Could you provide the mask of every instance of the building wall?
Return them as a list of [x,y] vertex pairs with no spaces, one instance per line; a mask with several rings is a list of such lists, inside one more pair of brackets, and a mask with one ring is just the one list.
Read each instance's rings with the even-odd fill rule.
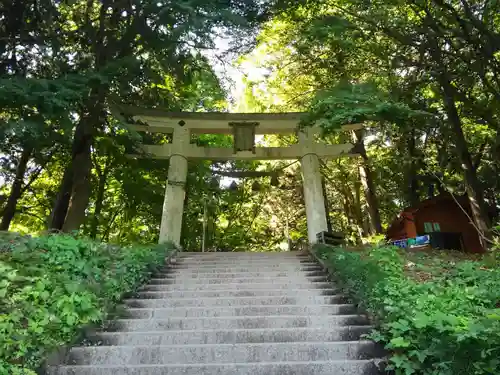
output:
[[395,219],[387,231],[387,235],[388,239],[393,240],[400,240],[408,238],[412,238],[416,237],[416,230],[414,221],[413,216],[410,212],[402,212],[401,214],[402,218]]
[[405,213],[405,218],[406,216],[405,223],[405,227],[407,238],[414,238],[418,236],[418,231],[416,227],[416,221],[414,215],[411,213]]
[[439,223],[441,232],[457,233],[461,233],[465,251],[470,252],[482,252],[482,248],[476,231],[472,224],[470,223],[468,218],[461,209],[457,206],[455,202],[446,200],[427,207],[419,208],[417,212],[414,213],[415,219],[415,223],[418,235],[422,235],[425,234],[424,223],[426,222]]
[[403,222],[398,225],[394,225],[387,234],[389,240],[399,240],[407,238],[406,225],[406,223],[404,219]]

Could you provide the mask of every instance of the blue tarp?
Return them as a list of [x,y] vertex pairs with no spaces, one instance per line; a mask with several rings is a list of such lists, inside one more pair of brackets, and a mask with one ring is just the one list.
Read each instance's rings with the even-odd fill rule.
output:
[[398,247],[403,248],[410,248],[427,245],[430,244],[430,235],[425,235],[421,236],[418,236],[414,238],[405,239],[393,241],[391,244]]

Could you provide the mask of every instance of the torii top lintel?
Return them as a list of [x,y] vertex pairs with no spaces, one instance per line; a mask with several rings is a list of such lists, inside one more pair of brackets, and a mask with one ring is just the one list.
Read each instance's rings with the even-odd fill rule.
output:
[[[231,134],[233,130],[230,123],[257,123],[255,130],[256,134],[285,134],[294,133],[297,129],[300,121],[305,113],[299,112],[275,113],[237,113],[215,112],[169,112],[157,109],[148,109],[137,107],[121,107],[120,112],[125,115],[132,116],[134,120],[140,123],[131,126],[138,131],[144,131],[160,133],[172,133],[176,127],[183,126],[189,129],[192,134]],[[362,124],[351,124],[342,126],[341,130],[353,130],[362,128]]]

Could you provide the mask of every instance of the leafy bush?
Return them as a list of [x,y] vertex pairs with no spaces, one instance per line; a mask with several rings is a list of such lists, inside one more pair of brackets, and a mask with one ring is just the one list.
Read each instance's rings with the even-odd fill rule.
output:
[[500,374],[500,269],[489,268],[477,260],[447,261],[426,255],[412,256],[412,262],[408,262],[404,253],[392,247],[376,248],[358,252],[319,246],[314,251],[331,269],[343,287],[359,302],[364,306],[377,323],[378,329],[371,334],[371,338],[384,344],[391,353],[389,369],[395,370],[395,374],[438,374],[443,375]]
[[22,235],[16,232],[0,231],[0,253],[5,252],[9,252],[16,248],[23,246],[28,242],[31,237]]
[[6,252],[0,253],[0,357],[5,362],[0,362],[0,374],[31,374],[30,370],[38,368],[46,356],[54,350],[75,340],[84,327],[89,324],[101,322],[126,293],[133,292],[150,277],[151,273],[164,262],[165,256],[172,246],[130,246],[122,247],[109,245],[67,235],[51,235],[26,239]]

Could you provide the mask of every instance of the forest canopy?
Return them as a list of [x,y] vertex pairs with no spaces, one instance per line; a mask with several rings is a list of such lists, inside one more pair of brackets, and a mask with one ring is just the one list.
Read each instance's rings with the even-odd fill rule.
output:
[[[178,111],[308,112],[301,126],[320,124],[324,143],[354,143],[361,156],[321,162],[331,228],[345,233],[352,242],[382,232],[401,210],[426,198],[432,187],[469,198],[472,220],[486,247],[497,219],[500,164],[500,3],[495,1],[308,0],[288,1],[221,0],[189,1],[112,0],[96,1],[15,1],[0,6],[0,229],[36,234],[47,230],[80,231],[89,237],[112,242],[155,242],[158,237],[168,166],[167,160],[131,159],[126,155],[143,141],[170,142],[168,136],[135,133],[114,109],[122,105]],[[206,247],[275,249],[307,234],[299,163],[280,162],[232,162],[190,161],[183,228],[183,246],[198,250],[206,227]],[[220,58],[231,64],[229,56],[237,56],[236,69],[263,73],[243,75],[244,94],[235,97],[215,68]],[[243,178],[230,187],[216,170],[279,171],[278,181],[269,177]],[[197,137],[197,144],[231,147],[231,137],[209,135]],[[231,54],[208,58],[221,38],[229,41]],[[261,140],[268,146],[288,145],[294,137],[272,135]],[[338,132],[340,125],[362,123],[365,130]]]

